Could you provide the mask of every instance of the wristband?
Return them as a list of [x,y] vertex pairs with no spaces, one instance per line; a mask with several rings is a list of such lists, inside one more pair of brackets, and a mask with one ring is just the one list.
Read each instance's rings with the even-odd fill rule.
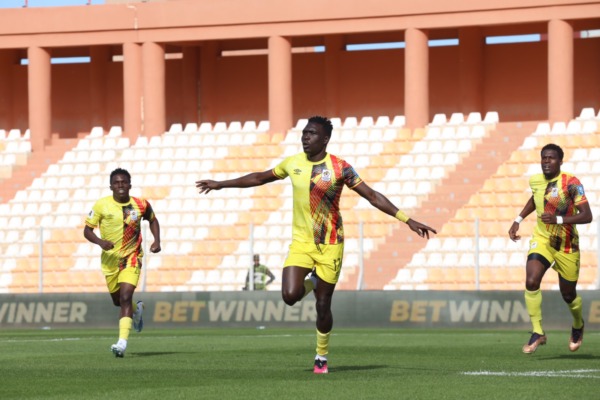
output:
[[556,224],[560,225],[563,224],[563,217],[561,216],[557,216],[556,219]]
[[520,215],[516,217],[514,221],[515,222],[519,224],[523,221],[523,217],[521,217]]
[[405,213],[400,210],[397,210],[399,211],[395,214],[395,218],[405,223],[410,219]]

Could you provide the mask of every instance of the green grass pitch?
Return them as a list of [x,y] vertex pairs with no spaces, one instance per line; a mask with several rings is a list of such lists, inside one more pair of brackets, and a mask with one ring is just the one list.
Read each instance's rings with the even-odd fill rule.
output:
[[312,371],[315,343],[314,329],[205,329],[153,330],[148,327],[142,334],[132,332],[125,358],[117,360],[108,349],[115,340],[116,330],[0,330],[0,399],[61,399],[145,399],[390,399],[600,399],[600,334],[586,331],[582,348],[576,353],[569,353],[567,346],[569,331],[548,331],[548,343],[532,355],[521,354],[521,347],[530,335],[526,332],[501,331],[367,329],[334,329],[331,340],[328,375],[314,375]]

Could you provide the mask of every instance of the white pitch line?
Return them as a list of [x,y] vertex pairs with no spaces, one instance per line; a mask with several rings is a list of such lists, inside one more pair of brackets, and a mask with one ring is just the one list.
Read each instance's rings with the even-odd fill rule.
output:
[[544,371],[513,372],[499,371],[474,371],[462,372],[461,375],[478,376],[491,376],[514,377],[558,377],[581,378],[593,378],[597,379],[600,378],[600,369],[579,369],[575,370]]
[[[38,342],[54,342],[71,341],[75,341],[84,340],[86,339],[78,338],[52,338],[50,339],[0,339],[0,343],[17,343]],[[90,338],[93,339],[97,339],[95,338]]]

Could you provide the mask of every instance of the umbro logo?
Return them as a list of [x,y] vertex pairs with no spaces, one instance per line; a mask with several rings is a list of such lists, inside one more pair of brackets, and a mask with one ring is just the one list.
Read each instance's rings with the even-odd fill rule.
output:
[[296,175],[300,175],[302,172],[302,170],[297,168],[298,169],[294,169],[294,174]]

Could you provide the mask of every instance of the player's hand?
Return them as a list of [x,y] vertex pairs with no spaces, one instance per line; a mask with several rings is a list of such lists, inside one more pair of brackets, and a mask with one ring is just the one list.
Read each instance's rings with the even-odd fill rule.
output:
[[151,245],[150,250],[153,253],[157,253],[161,251],[161,247],[159,242],[155,242]]
[[548,213],[543,213],[541,216],[541,220],[546,224],[556,224],[557,222],[557,220],[556,215]]
[[521,239],[521,236],[517,233],[519,229],[520,226],[519,223],[515,222],[514,221],[510,229],[509,230],[509,238],[515,242]]
[[208,193],[212,190],[217,190],[222,189],[217,181],[209,180],[199,180],[201,181],[196,181],[196,186],[199,190],[199,194]]
[[101,248],[106,251],[108,251],[114,248],[114,243],[111,242],[106,240],[101,239],[100,243],[98,243]]
[[421,237],[425,237],[429,240],[429,232],[431,232],[435,234],[437,234],[436,230],[415,220],[409,219],[407,222],[407,224],[411,230],[418,234]]

